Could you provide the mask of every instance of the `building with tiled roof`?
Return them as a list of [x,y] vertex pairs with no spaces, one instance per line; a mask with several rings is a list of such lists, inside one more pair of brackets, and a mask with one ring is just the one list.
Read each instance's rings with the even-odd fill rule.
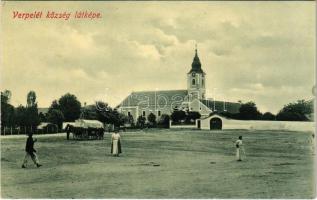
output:
[[133,92],[122,101],[117,107],[119,111],[127,115],[131,115],[136,122],[138,116],[142,115],[146,117],[151,113],[153,113],[159,118],[162,114],[166,114],[170,115],[175,109],[181,109],[200,112],[201,116],[209,116],[210,113],[217,112],[224,112],[235,113],[239,112],[240,104],[238,103],[215,101],[206,98],[205,93],[206,93],[205,82],[206,74],[203,70],[198,54],[197,50],[196,48],[194,58],[190,70],[187,74],[187,90],[165,90],[161,91],[157,90],[153,91],[145,91]]

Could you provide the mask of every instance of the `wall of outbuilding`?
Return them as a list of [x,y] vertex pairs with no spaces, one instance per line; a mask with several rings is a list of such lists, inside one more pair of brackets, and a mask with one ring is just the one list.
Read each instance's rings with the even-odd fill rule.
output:
[[221,118],[222,122],[222,129],[233,129],[264,130],[281,130],[302,131],[309,131],[314,132],[315,130],[315,122],[311,122],[279,121],[272,121],[250,120],[237,120],[229,119],[216,115],[211,116],[205,119],[201,119],[201,129],[205,129],[209,130],[210,128],[210,120],[215,117]]

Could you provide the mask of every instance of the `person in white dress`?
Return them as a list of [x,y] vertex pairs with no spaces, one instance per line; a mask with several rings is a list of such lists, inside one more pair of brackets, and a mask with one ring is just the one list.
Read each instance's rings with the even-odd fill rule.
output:
[[119,154],[122,153],[121,148],[120,135],[117,130],[112,134],[111,139],[112,139],[111,142],[112,142],[111,145],[111,154],[114,156],[119,157]]
[[236,149],[236,153],[237,161],[242,161],[242,153],[244,153],[244,149],[242,141],[242,136],[239,136],[238,140],[235,142]]

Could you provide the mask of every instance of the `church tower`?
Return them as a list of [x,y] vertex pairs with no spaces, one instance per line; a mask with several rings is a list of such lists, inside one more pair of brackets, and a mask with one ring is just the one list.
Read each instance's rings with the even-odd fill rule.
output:
[[187,87],[189,99],[191,101],[195,99],[205,99],[205,91],[206,93],[205,84],[205,77],[206,73],[202,70],[201,65],[200,59],[199,59],[197,51],[197,46],[195,50],[195,55],[193,60],[191,69],[187,74]]

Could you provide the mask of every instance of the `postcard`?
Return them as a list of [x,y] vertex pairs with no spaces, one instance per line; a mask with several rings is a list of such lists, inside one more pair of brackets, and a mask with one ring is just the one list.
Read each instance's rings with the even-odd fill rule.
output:
[[289,198],[308,199],[316,197],[315,159],[316,155],[315,142],[316,5],[316,1],[1,1],[1,162],[1,198],[82,199],[171,199],[212,199]]

